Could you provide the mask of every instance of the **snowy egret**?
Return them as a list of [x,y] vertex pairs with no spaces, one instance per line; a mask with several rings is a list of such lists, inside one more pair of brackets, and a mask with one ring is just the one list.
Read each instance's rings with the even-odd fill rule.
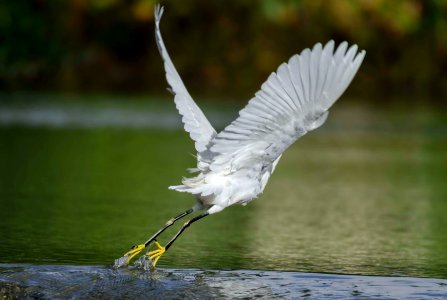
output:
[[[269,179],[285,150],[299,138],[322,125],[328,117],[328,110],[347,88],[360,66],[365,55],[365,50],[358,52],[357,45],[348,46],[347,42],[343,42],[334,50],[334,41],[329,41],[324,47],[319,43],[312,48],[303,50],[300,54],[292,56],[287,63],[282,64],[269,77],[245,108],[239,112],[239,117],[218,134],[193,100],[185,87],[168,54],[159,27],[164,8],[157,5],[155,9],[156,41],[163,60],[167,79],[177,108],[182,117],[184,127],[194,141],[197,152],[197,167],[190,170],[197,176],[183,179],[182,185],[168,187],[173,190],[193,194],[197,201],[193,207],[169,220],[164,226],[143,244],[134,247],[121,258],[120,265],[126,265],[136,255],[153,242],[158,249],[146,253],[154,268],[160,258],[172,245],[179,236],[193,223],[207,216],[221,211],[227,207],[236,204],[245,205],[262,193]],[[183,226],[163,248],[155,239],[178,220],[196,211],[204,212],[186,222]]]

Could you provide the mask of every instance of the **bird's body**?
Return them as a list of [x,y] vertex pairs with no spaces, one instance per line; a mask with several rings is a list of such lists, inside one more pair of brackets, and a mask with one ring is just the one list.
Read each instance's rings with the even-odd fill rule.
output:
[[346,89],[359,67],[364,57],[364,51],[357,55],[357,45],[347,48],[347,42],[342,43],[334,54],[334,41],[328,42],[324,48],[319,43],[312,50],[306,49],[300,55],[296,55],[279,67],[276,73],[272,73],[261,89],[241,112],[239,117],[221,132],[217,134],[203,113],[190,96],[182,82],[168,54],[160,33],[159,24],[163,11],[163,7],[156,11],[156,40],[163,59],[168,82],[174,95],[177,108],[182,116],[185,129],[194,141],[198,153],[197,176],[183,180],[183,185],[169,187],[174,190],[194,194],[200,204],[212,214],[234,204],[246,204],[255,198],[263,191],[283,152],[294,142],[309,131],[317,128],[325,122],[330,107]]
[[221,132],[217,133],[187,91],[168,54],[161,35],[159,25],[164,9],[157,6],[155,11],[156,41],[163,60],[167,79],[177,108],[182,117],[184,127],[194,141],[197,152],[197,167],[191,171],[197,174],[191,178],[185,178],[182,185],[173,186],[169,189],[192,194],[197,198],[197,204],[191,209],[170,220],[167,224],[145,243],[128,252],[125,257],[131,258],[154,240],[160,234],[177,220],[188,214],[198,210],[206,210],[203,214],[190,220],[167,245],[149,253],[150,258],[155,259],[154,266],[158,259],[184,230],[191,223],[210,214],[216,213],[234,204],[246,204],[256,198],[264,189],[284,151],[298,139],[307,133],[321,126],[328,118],[328,110],[346,89],[363,61],[365,51],[358,52],[356,45],[349,47],[345,41],[335,49],[333,41],[328,42],[324,47],[318,43],[311,49],[305,49],[299,54],[292,56],[288,62],[280,65],[276,72],[272,73],[256,94],[239,113],[239,117],[230,124]]
[[218,212],[229,206],[236,204],[240,204],[245,205],[257,197],[264,189],[270,176],[273,172],[279,157],[272,163],[267,163],[262,159],[263,149],[266,145],[257,149],[250,149],[235,163],[234,168],[230,165],[222,170],[200,172],[196,177],[184,179],[183,185],[169,187],[172,189],[182,192],[188,192],[196,196],[199,203],[203,208],[207,209],[210,214]]

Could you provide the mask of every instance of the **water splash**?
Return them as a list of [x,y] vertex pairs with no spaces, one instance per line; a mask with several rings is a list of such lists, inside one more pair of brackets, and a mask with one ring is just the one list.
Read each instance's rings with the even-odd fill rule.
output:
[[[151,260],[147,255],[143,255],[135,261],[133,265],[136,269],[140,269],[146,271],[151,271],[153,268],[153,260]],[[117,259],[115,259],[113,267],[117,269],[129,266],[129,255],[125,255]]]
[[151,260],[147,255],[143,255],[137,260],[136,260],[133,266],[136,268],[141,269],[145,271],[151,271],[154,269],[153,266],[153,260]]
[[117,259],[115,259],[113,267],[116,269],[120,268],[125,267],[128,265],[128,255],[125,255]]

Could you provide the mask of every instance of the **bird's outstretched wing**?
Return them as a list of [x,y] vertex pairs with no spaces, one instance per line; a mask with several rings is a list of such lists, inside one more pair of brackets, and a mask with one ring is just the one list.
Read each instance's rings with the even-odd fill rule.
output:
[[249,102],[247,106],[239,112],[239,117],[229,125],[212,140],[208,148],[211,155],[210,170],[216,170],[240,169],[256,165],[265,168],[273,164],[288,147],[301,136],[323,124],[328,116],[328,110],[345,90],[353,78],[361,64],[365,55],[365,50],[358,53],[356,44],[349,48],[346,42],[341,43],[334,53],[334,42],[330,41],[323,48],[321,44],[316,44],[312,50],[306,49],[299,54],[291,57],[289,61],[280,65],[276,72],[272,73],[261,88]]
[[166,78],[175,97],[174,101],[179,112],[182,116],[182,120],[184,124],[184,128],[195,142],[195,148],[199,153],[205,150],[211,139],[216,136],[216,132],[200,109],[196,104],[189,94],[171,60],[164,44],[159,27],[160,20],[163,14],[164,9],[158,5],[156,5],[154,13],[155,17],[156,31],[156,41],[161,55],[164,62],[164,66],[166,73]]

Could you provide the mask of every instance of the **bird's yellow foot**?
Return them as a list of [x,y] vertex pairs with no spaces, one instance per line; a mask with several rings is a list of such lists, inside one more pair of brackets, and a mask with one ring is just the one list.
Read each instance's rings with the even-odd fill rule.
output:
[[153,263],[152,263],[154,268],[160,258],[166,251],[165,247],[161,246],[157,241],[155,241],[155,245],[156,245],[158,249],[152,251],[148,251],[146,254],[150,259]]
[[132,258],[138,254],[146,247],[145,244],[139,244],[141,245],[133,246],[131,249],[131,250],[124,254],[124,256],[127,260],[127,265],[131,260]]

